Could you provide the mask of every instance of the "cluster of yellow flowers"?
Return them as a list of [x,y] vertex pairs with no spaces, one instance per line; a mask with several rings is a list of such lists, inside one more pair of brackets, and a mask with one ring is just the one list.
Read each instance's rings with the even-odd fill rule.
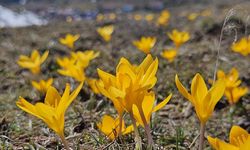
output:
[[117,19],[117,15],[114,13],[105,14],[99,13],[96,17],[96,21],[99,22],[100,22],[108,20],[112,21]]
[[59,73],[63,75],[68,76],[73,78],[77,81],[82,82],[86,79],[84,69],[89,66],[89,62],[95,58],[99,56],[99,52],[96,52],[96,53],[92,50],[87,50],[83,52],[81,51],[75,52],[71,52],[71,56],[69,57],[57,58],[57,61],[58,65],[63,69],[59,69],[58,72]]
[[144,20],[148,22],[149,23],[150,23],[154,20],[155,16],[153,13],[149,13],[145,15],[137,14],[133,15],[133,19],[136,21],[139,21]]
[[190,21],[192,21],[196,20],[199,16],[206,17],[211,16],[212,12],[210,9],[206,9],[204,10],[200,11],[202,12],[193,12],[187,15],[187,19]]
[[[147,54],[143,61],[138,65],[133,64],[125,58],[121,58],[115,70],[115,74],[111,74],[98,68],[97,71],[99,78],[97,79],[85,77],[85,70],[89,65],[90,61],[99,56],[99,52],[94,52],[93,50],[79,51],[71,51],[69,56],[65,56],[60,58],[56,58],[56,62],[61,68],[57,70],[59,74],[70,77],[79,82],[78,85],[73,92],[70,92],[70,85],[67,83],[64,91],[61,96],[56,88],[52,86],[53,82],[53,78],[49,78],[48,80],[32,81],[32,86],[45,96],[44,101],[32,104],[20,96],[16,103],[19,108],[28,113],[42,120],[53,130],[58,134],[67,150],[70,149],[65,137],[64,132],[65,112],[72,102],[77,96],[82,88],[86,80],[94,93],[101,94],[106,97],[112,102],[117,113],[116,117],[105,114],[97,125],[100,131],[107,136],[110,140],[114,140],[119,137],[134,132],[136,145],[136,149],[142,149],[142,141],[138,129],[140,127],[144,128],[148,140],[147,149],[153,149],[154,145],[150,127],[151,115],[165,106],[170,100],[173,94],[169,94],[164,100],[157,104],[156,94],[153,89],[157,81],[158,58],[154,58],[150,53],[156,42],[156,37],[142,37],[140,41],[134,41],[133,44],[140,50]],[[244,95],[249,91],[246,87],[239,87],[241,81],[237,69],[233,68],[227,76],[221,69],[217,73],[217,80],[209,90],[202,76],[198,72],[193,78],[191,84],[191,93],[186,89],[180,81],[178,75],[175,76],[175,83],[177,88],[182,95],[191,102],[194,107],[197,116],[200,122],[200,137],[199,150],[203,150],[204,136],[206,124],[213,113],[215,106],[224,94],[226,96],[230,104],[234,104]],[[226,143],[216,138],[208,137],[209,143],[217,150],[223,150],[227,149],[234,150],[250,150],[250,134],[243,129],[237,126],[233,126],[230,133],[230,144]],[[34,75],[38,75],[41,71],[41,64],[45,61],[48,56],[49,52],[47,51],[41,56],[37,50],[34,50],[30,57],[22,55],[19,57],[18,64],[22,67],[30,70]],[[167,34],[176,47],[163,51],[162,56],[170,61],[173,61],[181,45],[188,41],[190,37],[188,32],[181,32],[173,29],[172,33]],[[64,38],[60,38],[59,42],[67,47],[71,50],[75,50],[75,43],[81,36],[68,34]],[[105,42],[109,42],[114,29],[114,25],[108,25],[97,29],[97,33],[102,37]],[[159,25],[166,24],[170,16],[168,11],[163,11],[158,21]],[[128,114],[132,123],[128,125],[123,118],[124,114]]]
[[240,87],[241,82],[242,81],[238,79],[239,77],[239,73],[237,69],[236,68],[232,68],[230,72],[227,74],[224,73],[223,70],[218,70],[217,74],[217,78],[220,79],[224,79],[226,84],[226,87],[224,95],[225,95],[227,99],[231,106],[237,103],[241,97],[248,93],[248,88],[246,87]]
[[168,10],[163,10],[158,18],[156,22],[158,26],[167,26],[169,22],[170,16],[170,14]]
[[[30,70],[32,74],[37,75],[41,73],[41,64],[47,59],[49,52],[50,51],[45,51],[43,55],[41,56],[38,51],[39,50],[33,50],[30,57],[29,56],[21,55],[20,56],[18,61],[17,62],[18,65],[26,69],[28,69]],[[51,78],[46,81],[47,80],[41,80],[37,82],[38,81],[31,81],[32,84],[35,89],[36,89],[43,95],[45,94],[49,87],[50,86],[53,84],[53,78]]]
[[[16,103],[18,107],[27,112],[39,118],[44,121],[47,125],[57,133],[60,137],[67,150],[69,149],[68,143],[66,141],[64,135],[64,115],[68,107],[71,103],[76,97],[82,88],[84,82],[86,78],[84,72],[85,68],[89,66],[89,62],[95,58],[99,56],[99,52],[95,52],[92,50],[87,50],[83,52],[81,51],[71,52],[69,57],[56,58],[57,64],[63,69],[59,69],[58,72],[63,75],[71,77],[80,82],[79,86],[70,94],[70,85],[66,84],[65,90],[62,96],[60,96],[59,92],[52,86],[53,82],[53,78],[49,78],[48,80],[40,80],[39,82],[31,81],[33,87],[39,91],[43,95],[45,95],[45,99],[43,102],[39,102],[34,105],[30,103],[21,96]],[[33,50],[33,51],[30,57],[23,55],[20,56],[17,62],[19,66],[30,70],[32,74],[37,75],[41,72],[41,64],[48,58],[49,51],[45,51],[42,57],[37,50]],[[67,34],[64,39],[60,37],[59,42],[74,51],[74,47],[75,41],[79,39],[80,35]],[[92,80],[91,78],[86,80]]]
[[244,56],[246,56],[250,54],[250,37],[244,37],[242,38],[238,41],[234,43],[233,43],[231,47],[233,51],[239,53]]
[[158,15],[157,15],[153,13],[148,13],[144,15],[142,14],[137,13],[137,14],[132,15],[128,15],[128,18],[131,19],[135,20],[136,21],[146,21],[146,22],[151,24],[154,23],[154,25],[158,26],[162,26],[164,27],[168,25],[170,17],[170,14],[168,10],[162,10],[160,14]]
[[[117,110],[120,121],[119,126],[120,126],[118,132],[104,133],[108,135],[113,135],[110,137],[116,137],[120,134],[125,134],[128,132],[122,132],[122,117],[125,112],[129,114],[133,124],[133,128],[128,131],[135,131],[137,147],[141,149],[141,142],[139,134],[137,127],[138,124],[145,128],[147,134],[148,140],[148,147],[152,146],[153,142],[152,137],[150,133],[150,127],[149,125],[150,121],[150,117],[152,113],[162,108],[171,98],[171,94],[164,100],[161,103],[154,107],[155,98],[155,94],[152,89],[156,83],[157,79],[155,75],[157,71],[158,67],[158,60],[156,57],[155,61],[150,54],[149,54],[139,66],[133,65],[125,58],[121,58],[119,63],[116,68],[116,75],[113,75],[98,69],[98,73],[100,80],[96,83],[100,93],[109,98],[113,103],[116,110]],[[114,123],[111,128],[115,128],[116,123]],[[103,121],[102,124],[106,124]],[[100,129],[103,129],[101,125]],[[105,119],[102,120],[105,121]]]

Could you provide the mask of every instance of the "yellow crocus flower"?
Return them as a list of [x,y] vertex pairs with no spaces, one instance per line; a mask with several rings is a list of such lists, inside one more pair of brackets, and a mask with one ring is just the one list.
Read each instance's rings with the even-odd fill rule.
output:
[[122,120],[122,127],[120,130],[120,121],[119,117],[115,118],[115,119],[110,116],[106,115],[104,115],[101,122],[97,123],[97,126],[101,132],[102,132],[111,140],[113,140],[119,136],[119,132],[121,132],[121,135],[125,135],[132,132],[134,129],[132,125],[131,125],[127,127],[125,127],[125,123],[123,119]]
[[171,49],[167,50],[164,50],[161,54],[162,57],[166,59],[170,62],[173,62],[177,55],[178,51],[175,49]]
[[97,31],[100,36],[107,42],[109,42],[111,40],[111,36],[114,30],[114,26],[112,25],[108,25],[106,26],[97,28]]
[[248,88],[246,87],[235,87],[229,90],[225,90],[225,95],[227,99],[230,104],[231,105],[236,104],[240,99],[240,98],[248,93]]
[[244,56],[246,56],[250,54],[250,37],[244,37],[242,38],[238,41],[232,44],[231,49],[235,52],[237,52],[243,55]]
[[96,53],[92,50],[87,50],[83,52],[82,51],[74,52],[76,53],[72,52],[71,55],[74,59],[75,58],[76,61],[77,59],[77,62],[81,67],[86,68],[88,65],[89,67],[89,62],[94,59],[100,55],[100,52],[96,52]]
[[192,13],[188,15],[187,18],[189,21],[194,21],[199,15],[199,13]]
[[[153,113],[159,110],[165,106],[169,101],[172,96],[172,94],[171,94],[165,99],[160,103],[155,106],[154,107],[155,101],[155,96],[154,92],[151,92],[146,95],[145,95],[144,99],[142,103],[142,108],[144,115],[146,119],[147,124],[151,123],[150,122],[150,119],[152,115],[152,113]],[[137,107],[134,104],[133,109],[133,113],[137,122],[142,126],[145,127],[145,125],[143,121],[139,111]]]
[[72,66],[68,66],[67,68],[57,70],[59,74],[60,73],[62,75],[68,76],[73,78],[77,81],[81,82],[85,81],[86,78],[84,70],[81,66],[75,65],[70,65]]
[[191,92],[190,94],[184,86],[183,86],[179,80],[178,75],[175,76],[175,82],[177,87],[179,91],[184,97],[190,101],[195,108],[196,113],[200,122],[200,135],[199,146],[199,150],[202,150],[204,145],[204,136],[206,123],[212,114],[214,110],[215,106],[222,96],[223,96],[225,88],[225,81],[223,80],[219,80],[208,90],[206,86],[205,82],[201,75],[198,72],[194,77],[191,84]]
[[145,20],[149,22],[151,22],[154,18],[154,14],[150,14],[152,13],[148,14],[145,16]]
[[77,59],[76,57],[63,57],[61,58],[56,58],[56,61],[58,65],[62,68],[68,68],[76,63]]
[[98,14],[96,17],[96,21],[100,22],[104,20],[105,16],[102,14]]
[[67,35],[63,38],[60,38],[59,41],[60,43],[68,47],[68,48],[73,49],[74,47],[74,43],[79,39],[80,35],[78,34],[74,35],[70,34],[65,34]]
[[187,42],[190,38],[190,36],[188,32],[185,32],[179,31],[175,29],[171,32],[173,33],[167,33],[167,34],[169,37],[174,43],[177,49],[183,44]]
[[237,69],[236,68],[232,68],[228,74],[224,74],[226,73],[222,70],[218,70],[217,73],[217,78],[220,79],[224,79],[226,84],[226,90],[229,90],[240,85],[241,84],[241,80],[239,80],[239,73]]
[[163,10],[157,20],[157,25],[160,26],[166,26],[168,23],[170,18],[170,14],[168,10]]
[[116,70],[116,76],[110,74],[103,71],[99,69],[97,70],[100,78],[101,82],[98,82],[97,85],[101,93],[109,98],[114,102],[116,103],[117,102],[129,112],[132,112],[132,105],[141,105],[142,101],[144,97],[143,93],[140,92],[142,91],[151,89],[155,84],[157,79],[156,76],[155,77],[158,67],[158,59],[153,60],[152,56],[149,54],[139,66],[133,66],[127,59],[123,58],[121,58]]
[[137,41],[133,41],[133,43],[137,48],[138,49],[145,53],[145,54],[149,54],[151,49],[153,48],[156,42],[156,38],[154,37],[141,37],[141,39]]
[[218,150],[249,150],[250,148],[250,135],[247,131],[242,128],[238,126],[233,126],[231,129],[229,137],[229,143],[227,143],[217,138],[213,138],[209,136],[207,138],[210,144],[213,148],[213,149]]
[[67,109],[71,103],[77,96],[81,89],[83,85],[83,83],[81,83],[70,95],[70,85],[66,83],[66,87],[64,92],[62,96],[61,96],[55,88],[51,86],[49,88],[47,91],[45,98],[44,103],[39,102],[34,105],[30,103],[26,100],[24,98],[20,97],[16,103],[16,105],[24,111],[44,121],[48,126],[50,128],[56,132],[61,138],[64,143],[66,148],[69,149],[67,146],[68,146],[65,141],[64,134],[64,119],[65,113]]
[[143,20],[142,19],[142,15],[140,14],[135,14],[134,16],[134,20],[139,21]]
[[45,94],[50,86],[51,86],[53,82],[53,78],[49,78],[46,82],[46,80],[40,80],[39,82],[33,81],[31,81],[33,87],[39,91],[40,93]]
[[203,78],[202,77],[198,72],[194,77],[192,81],[191,88],[191,93],[188,93],[187,89],[183,86],[179,80],[178,76],[176,74],[175,81],[176,85],[179,91],[184,97],[190,101],[195,108],[196,113],[199,119],[202,124],[205,124],[212,114],[214,110],[215,106],[222,96],[223,96],[225,88],[225,84],[224,80],[219,80],[208,90],[205,83]]
[[43,62],[47,59],[49,52],[50,51],[45,51],[45,53],[41,56],[38,51],[39,50],[33,50],[30,57],[24,55],[20,55],[18,62],[17,60],[18,65],[24,68],[26,68],[30,70],[33,74],[39,74],[40,72],[40,67]]

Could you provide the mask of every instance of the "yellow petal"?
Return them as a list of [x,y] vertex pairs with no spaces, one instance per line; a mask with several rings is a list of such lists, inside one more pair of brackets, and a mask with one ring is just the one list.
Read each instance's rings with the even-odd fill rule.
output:
[[203,78],[202,77],[198,72],[193,79],[192,81],[191,88],[191,95],[196,99],[194,100],[199,101],[198,103],[206,96],[207,92],[208,91],[205,83]]
[[53,78],[49,78],[47,81],[47,85],[49,86],[52,85],[53,81]]
[[107,136],[108,136],[109,139],[114,140],[115,138],[114,132],[113,129],[116,129],[112,127],[115,125],[115,118],[114,120],[111,116],[105,115],[104,115],[101,122],[96,124],[98,125],[97,126],[99,129],[100,130]]
[[30,61],[30,58],[29,57],[24,55],[20,55],[19,57],[19,61]]
[[[58,122],[62,120],[58,118],[57,117],[55,112],[55,108],[49,106],[44,104],[45,103],[36,103],[35,108],[36,106],[37,114],[38,112],[39,116],[41,116],[43,121],[52,129],[58,134],[61,135],[63,134],[64,125],[64,122]],[[62,126],[63,128],[61,128]],[[63,119],[64,121],[64,118]]]
[[97,86],[96,85],[97,79],[89,78],[86,80],[88,84],[92,91],[96,94],[100,93]]
[[229,74],[229,76],[233,79],[231,80],[236,81],[238,79],[239,75],[239,73],[237,69],[236,68],[232,68]]
[[[147,70],[144,71],[146,71],[144,77],[143,75],[142,83],[147,83],[153,80],[150,79],[154,79],[155,76],[158,69],[158,59],[156,58],[154,62],[153,60],[153,62],[149,67]],[[155,83],[154,82],[152,86],[154,86]]]
[[240,150],[249,150],[250,148],[250,136],[248,136],[247,140],[245,142],[240,148]]
[[139,68],[143,69],[145,71],[148,67],[148,65],[149,67],[151,63],[152,65],[153,59],[151,55],[152,54],[148,54],[141,64],[140,63]]
[[[207,106],[210,112],[212,113],[214,109],[215,105],[216,105],[223,95],[225,90],[225,82],[222,78],[221,80],[219,80],[216,82],[215,83],[212,87],[208,92],[208,94],[211,93],[211,101],[209,101]],[[206,100],[205,103],[207,103]]]
[[178,89],[181,94],[187,99],[194,104],[193,99],[193,98],[188,92],[184,86],[183,86],[179,80],[177,73],[175,77],[175,82]]
[[209,143],[215,150],[219,150],[219,146],[217,142],[217,138],[213,138],[209,136],[208,135],[207,139]]
[[196,103],[195,108],[196,106],[196,112],[199,118],[202,123],[206,123],[209,118],[212,114],[214,110],[215,106],[223,95],[224,93],[225,87],[225,83],[223,79],[222,80],[218,80],[212,87],[208,92],[204,99],[202,99],[201,103]]
[[134,129],[133,125],[131,125],[127,127],[126,128],[122,133],[122,135],[125,135],[130,133],[134,131]]
[[216,138],[213,138],[209,136],[207,138],[211,146],[216,150],[238,150],[240,149],[230,144],[226,143],[225,142],[220,140]]
[[132,108],[133,115],[137,123],[143,127],[144,127],[143,120],[142,122],[141,116],[139,112],[138,107],[135,105],[133,105]]
[[40,59],[40,55],[38,51],[39,50],[33,50],[31,55],[31,59],[34,60],[38,58],[39,59]]
[[40,84],[39,83],[35,81],[31,81],[33,87],[39,91],[41,90]]
[[239,126],[233,126],[230,131],[230,136],[229,134],[230,142],[230,143],[238,147],[239,147],[244,143],[246,142],[248,136],[250,136],[247,131],[242,128]]
[[42,119],[41,115],[40,117],[36,110],[35,106],[25,100],[24,98],[20,97],[19,97],[18,101],[16,103],[17,106],[26,112],[30,114],[39,118],[40,119]]
[[225,74],[223,71],[224,70],[218,70],[217,73],[217,78],[220,79],[225,78],[226,75]]
[[36,67],[36,63],[35,65],[34,62],[28,61],[18,61],[18,63],[17,61],[18,65],[24,68],[32,68]]
[[143,100],[141,106],[139,105],[133,105],[133,109],[132,107],[134,118],[136,119],[137,123],[138,123],[143,127],[144,127],[144,123],[143,123],[141,115],[139,111],[139,109],[142,109],[142,111],[146,119],[147,123],[151,122],[150,121],[151,116],[154,104],[155,99],[155,95],[152,91],[151,93],[143,97],[145,98]]
[[103,71],[102,70],[98,68],[97,71],[99,76],[102,81],[103,81],[104,85],[108,84],[112,84],[112,80],[114,83],[115,79],[115,75],[114,77],[113,75]]
[[70,94],[70,85],[68,84],[66,84],[66,87],[63,95],[57,108],[57,113],[58,115],[63,114],[64,114],[67,109],[72,102],[76,97],[80,91],[83,85],[83,82],[81,82],[77,88]]
[[42,63],[47,59],[49,52],[50,51],[45,51],[45,52],[42,56],[40,60],[40,63]]
[[50,86],[48,89],[47,93],[46,94],[44,103],[47,105],[48,105],[52,107],[57,107],[60,100],[61,100],[61,96],[60,95],[56,89],[54,87]]
[[161,109],[162,108],[168,103],[172,96],[172,94],[169,95],[169,96],[160,103],[154,107],[152,112],[155,112]]

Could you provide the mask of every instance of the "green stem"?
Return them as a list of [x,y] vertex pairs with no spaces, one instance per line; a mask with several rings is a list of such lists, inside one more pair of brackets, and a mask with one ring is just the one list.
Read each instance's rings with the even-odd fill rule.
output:
[[148,149],[153,149],[153,139],[151,134],[151,130],[149,124],[148,124],[142,109],[140,107],[139,111],[141,118],[143,122],[147,137],[148,143],[147,149],[150,150]]
[[199,146],[199,150],[203,150],[204,144],[204,137],[206,124],[204,123],[205,124],[201,123],[200,126],[200,133]]
[[60,135],[60,137],[64,146],[66,150],[70,150],[68,143],[66,140],[64,135]]
[[135,147],[136,150],[142,150],[142,146],[141,137],[140,137],[138,129],[136,123],[135,119],[132,112],[131,114],[130,112],[130,115],[134,129],[135,137],[136,146]]
[[229,110],[229,122],[232,127],[233,124],[233,116],[235,112],[236,107],[234,103],[233,106],[232,104]]

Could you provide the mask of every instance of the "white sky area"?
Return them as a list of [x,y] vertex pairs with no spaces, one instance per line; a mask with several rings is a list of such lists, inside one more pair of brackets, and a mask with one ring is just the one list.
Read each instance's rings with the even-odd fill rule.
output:
[[42,19],[37,15],[33,13],[28,11],[24,11],[19,13],[17,13],[11,10],[0,5],[0,27],[21,27],[33,25],[43,25],[47,23],[47,21],[43,19]]

